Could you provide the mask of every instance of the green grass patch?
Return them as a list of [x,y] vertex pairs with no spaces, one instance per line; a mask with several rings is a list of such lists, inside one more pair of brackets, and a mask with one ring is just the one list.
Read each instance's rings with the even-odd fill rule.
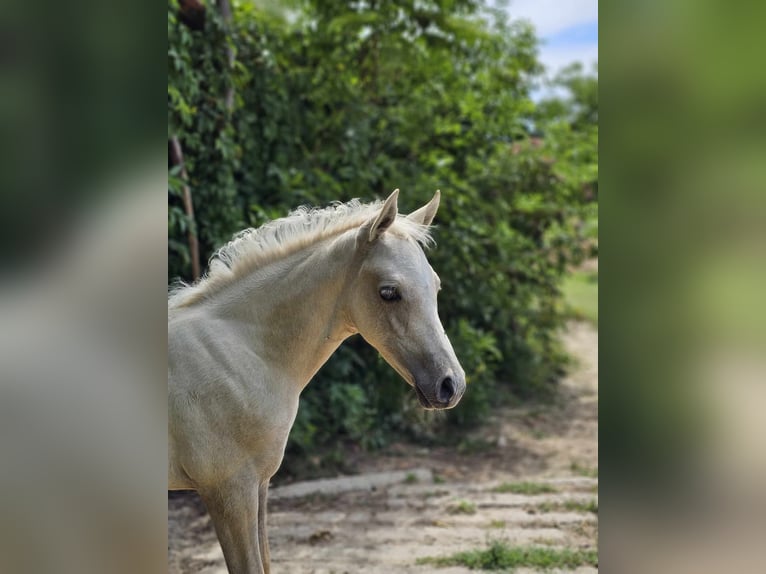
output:
[[476,514],[476,505],[467,501],[461,500],[456,502],[448,507],[448,512],[451,514]]
[[469,438],[465,438],[457,445],[457,452],[461,454],[478,454],[485,453],[495,448],[497,444],[482,438],[473,439]]
[[598,326],[598,272],[578,270],[564,278],[562,285],[565,313],[573,318],[589,321]]
[[598,515],[598,501],[594,499],[587,501],[569,500],[562,502],[553,502],[547,501],[536,505],[535,510],[539,512],[545,513],[563,510],[574,512],[590,512]]
[[540,503],[533,507],[535,509],[531,513],[539,512],[543,513],[547,513],[552,512],[560,508],[560,506],[553,502],[547,502]]
[[598,515],[598,501],[594,499],[586,502],[573,500],[568,501],[564,502],[564,507],[566,510],[578,512],[590,512]]
[[505,570],[522,567],[544,570],[556,568],[575,568],[586,565],[598,566],[598,552],[594,550],[577,550],[561,549],[531,546],[511,546],[502,541],[493,541],[487,549],[462,552],[446,557],[429,557],[418,559],[416,564],[430,564],[441,567],[454,566],[465,566],[471,569],[492,570]]
[[582,476],[594,478],[598,478],[598,468],[592,468],[585,466],[581,465],[575,461],[570,464],[570,470],[574,473]]
[[406,484],[413,484],[418,482],[418,478],[416,474],[412,473],[407,473],[403,482]]
[[506,521],[502,520],[493,520],[489,523],[488,528],[498,529],[501,529],[506,527]]
[[551,493],[555,493],[559,491],[549,484],[529,482],[519,482],[515,483],[504,483],[494,488],[492,492],[501,493],[509,493],[531,495]]

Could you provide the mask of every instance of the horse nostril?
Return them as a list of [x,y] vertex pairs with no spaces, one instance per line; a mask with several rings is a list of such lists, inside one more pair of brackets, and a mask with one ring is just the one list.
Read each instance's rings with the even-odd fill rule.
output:
[[451,377],[447,377],[442,380],[440,384],[437,392],[437,396],[438,400],[442,403],[448,403],[452,399],[455,394],[455,383]]

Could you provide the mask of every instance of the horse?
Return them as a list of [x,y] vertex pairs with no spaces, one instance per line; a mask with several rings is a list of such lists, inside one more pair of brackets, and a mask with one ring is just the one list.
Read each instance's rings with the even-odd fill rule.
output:
[[197,490],[209,512],[230,573],[270,574],[266,521],[269,481],[281,464],[290,430],[296,417],[301,391],[344,340],[357,332],[413,387],[420,405],[426,409],[453,409],[466,389],[465,376],[437,314],[437,295],[441,281],[426,259],[424,248],[433,243],[429,229],[440,203],[439,190],[427,204],[406,216],[397,213],[398,188],[384,202],[362,203],[357,200],[320,209],[300,208],[286,217],[240,233],[213,255],[206,275],[195,284],[181,286],[170,294],[168,305],[168,490]]

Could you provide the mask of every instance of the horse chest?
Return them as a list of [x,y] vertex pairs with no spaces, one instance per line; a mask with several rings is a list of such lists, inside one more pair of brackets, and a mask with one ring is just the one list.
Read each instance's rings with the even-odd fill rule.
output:
[[243,401],[239,403],[239,414],[236,426],[231,431],[240,447],[247,451],[260,468],[265,476],[272,476],[280,466],[283,457],[289,434],[297,414],[298,404],[297,396],[291,393],[270,392],[255,402]]

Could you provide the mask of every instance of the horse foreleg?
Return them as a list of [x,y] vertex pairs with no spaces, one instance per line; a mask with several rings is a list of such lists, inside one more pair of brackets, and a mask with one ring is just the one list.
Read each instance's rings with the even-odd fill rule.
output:
[[267,499],[269,482],[265,481],[259,485],[258,494],[259,501],[258,504],[258,538],[260,545],[261,556],[263,561],[264,570],[265,574],[270,574],[270,555],[267,531]]
[[210,513],[224,556],[230,574],[266,574],[261,551],[259,517],[259,491],[257,480],[250,475],[231,480],[211,488],[200,489],[200,495]]

